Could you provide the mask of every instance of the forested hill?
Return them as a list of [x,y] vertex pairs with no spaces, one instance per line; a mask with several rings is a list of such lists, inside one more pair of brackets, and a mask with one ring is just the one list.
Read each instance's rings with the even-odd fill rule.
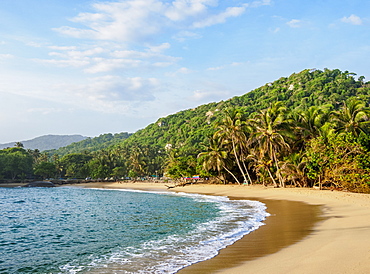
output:
[[224,101],[203,105],[162,118],[135,133],[105,134],[79,142],[46,154],[17,147],[0,150],[0,178],[11,179],[34,176],[46,178],[121,178],[166,177],[176,179],[198,175],[219,182],[226,183],[230,182],[250,184],[259,183],[283,187],[287,185],[310,187],[315,185],[360,192],[370,193],[370,82],[364,82],[364,77],[345,71],[324,69],[326,70],[306,70],[274,81],[243,95]]
[[132,133],[123,132],[122,133],[112,134],[111,133],[105,134],[101,134],[100,136],[92,138],[89,137],[81,141],[70,144],[61,148],[47,151],[46,152],[51,155],[56,154],[62,156],[73,153],[92,152],[96,151],[101,150],[110,146],[112,146],[128,138]]
[[156,122],[137,132],[122,144],[129,146],[155,146],[160,149],[164,149],[166,145],[191,153],[198,153],[202,143],[207,141],[208,136],[212,135],[215,130],[214,122],[221,118],[222,111],[230,107],[240,108],[245,115],[248,116],[255,112],[268,108],[273,102],[281,101],[289,110],[298,109],[306,109],[311,106],[328,105],[329,108],[336,109],[343,105],[344,101],[351,97],[355,97],[367,103],[370,101],[370,82],[364,82],[364,76],[356,77],[356,73],[351,73],[347,71],[343,72],[338,69],[330,70],[325,68],[323,71],[314,69],[308,69],[295,73],[288,77],[283,77],[277,80],[247,93],[241,96],[234,97],[226,101],[202,105],[196,108],[183,111],[177,113],[160,119]]

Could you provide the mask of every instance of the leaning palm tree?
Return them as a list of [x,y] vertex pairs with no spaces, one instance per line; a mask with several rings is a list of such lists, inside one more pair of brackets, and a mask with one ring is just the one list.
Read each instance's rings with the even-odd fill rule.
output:
[[352,133],[355,138],[359,136],[361,132],[367,134],[369,133],[370,115],[370,108],[366,107],[364,103],[356,99],[351,98],[346,101],[341,109],[332,113],[333,120],[335,123],[335,131],[338,133]]
[[305,187],[309,186],[309,180],[307,174],[306,160],[303,154],[297,153],[293,153],[289,155],[288,155],[285,160],[280,162],[281,163],[280,172],[283,178],[284,178],[289,181],[294,182],[292,183],[296,186]]
[[[245,124],[241,117],[242,115],[240,111],[235,109],[225,110],[225,116],[221,122],[217,125],[218,130],[214,134],[215,139],[220,138],[225,146],[229,146],[235,158],[236,163],[244,179],[247,184],[251,183],[249,174],[248,169],[243,168],[241,159],[244,158],[243,151],[247,143],[247,137],[245,131]],[[246,173],[248,177],[247,180]]]
[[[294,135],[286,118],[286,109],[281,102],[277,102],[269,108],[258,113],[250,122],[253,126],[255,130],[253,137],[253,142],[259,150],[260,157],[266,156],[275,164],[276,172],[280,185],[283,186],[283,182],[279,172],[279,167],[278,160],[279,154],[283,154],[291,149],[287,141],[288,137],[293,139]],[[277,186],[276,182],[271,174],[271,170],[269,170],[269,174],[270,174],[276,188]]]
[[208,147],[207,146],[207,151],[201,152],[198,156],[198,158],[202,161],[202,165],[205,171],[213,170],[217,171],[219,177],[222,173],[222,170],[226,170],[235,180],[239,185],[241,183],[238,179],[231,171],[228,167],[228,162],[229,156],[227,150],[224,148],[220,139],[211,138],[209,141],[210,143]]

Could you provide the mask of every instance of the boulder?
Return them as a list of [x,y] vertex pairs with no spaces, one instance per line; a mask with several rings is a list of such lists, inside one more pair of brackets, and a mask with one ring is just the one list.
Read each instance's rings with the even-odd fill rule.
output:
[[26,187],[55,187],[55,184],[49,181],[35,181],[30,183],[26,185],[24,186]]

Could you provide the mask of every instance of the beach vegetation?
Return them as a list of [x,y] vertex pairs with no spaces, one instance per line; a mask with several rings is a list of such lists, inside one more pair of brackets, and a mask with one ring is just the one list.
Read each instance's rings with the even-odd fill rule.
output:
[[43,180],[44,179],[49,178],[54,178],[57,173],[57,171],[55,163],[49,162],[39,162],[33,169],[33,171],[36,176],[41,176]]
[[[34,150],[26,151],[20,147],[11,150],[22,150],[17,154],[28,155],[35,172],[40,163],[47,162],[53,163],[59,176],[74,178],[90,177],[94,179],[103,178],[170,178],[179,181],[197,174],[202,178],[209,178],[221,183],[254,184],[272,185],[276,187],[313,187],[338,189],[357,192],[370,192],[369,176],[370,166],[370,107],[370,82],[365,82],[363,76],[356,78],[356,74],[347,71],[307,69],[264,85],[241,96],[237,96],[224,101],[210,103],[164,117],[133,134],[105,135],[75,143],[67,148],[47,153]],[[32,168],[15,168],[13,173],[5,158],[9,152],[3,149],[0,154],[1,177],[14,177],[32,173]]]
[[32,155],[28,154],[26,150],[20,146],[0,150],[0,175],[2,178],[15,180],[16,179],[21,179],[32,174],[32,168],[33,164]]

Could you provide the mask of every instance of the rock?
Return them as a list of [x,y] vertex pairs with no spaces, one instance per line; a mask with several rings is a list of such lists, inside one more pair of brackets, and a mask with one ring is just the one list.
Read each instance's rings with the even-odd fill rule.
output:
[[26,187],[55,187],[55,184],[49,181],[35,181],[30,183],[26,185],[24,186]]

